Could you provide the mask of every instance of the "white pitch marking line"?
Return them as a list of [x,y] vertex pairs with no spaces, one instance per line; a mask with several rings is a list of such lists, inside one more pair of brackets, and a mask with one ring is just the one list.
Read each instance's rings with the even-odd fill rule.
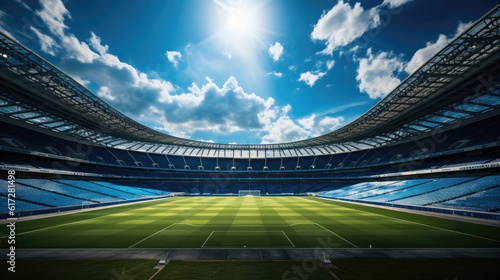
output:
[[441,230],[455,233],[469,236],[477,238],[495,242],[500,242],[500,240],[493,239],[476,235],[458,231],[447,229],[439,227],[421,223],[403,219],[387,216],[379,214],[375,214],[378,215],[390,218],[402,221],[419,225],[437,229]]
[[288,225],[291,226],[289,227],[300,225],[312,225],[315,223],[295,223],[293,224]]
[[128,247],[129,248],[131,248],[146,240],[155,235],[175,225],[177,223],[174,223],[150,235],[136,243]]
[[196,227],[199,227],[201,225],[197,225],[189,223],[184,223],[180,222],[182,223],[175,223],[179,225],[184,225]]
[[286,238],[287,238],[291,245],[295,248],[295,246],[289,238],[284,231],[281,231]]
[[[96,219],[100,219],[107,216],[112,215],[117,213],[112,213],[114,214],[110,214],[92,218],[76,221],[53,226],[37,229],[24,232],[16,233],[16,235],[20,235],[29,234],[35,232],[47,230],[60,227],[67,226],[75,224],[84,223],[84,222]],[[0,239],[6,238],[10,236],[1,236]]]
[[[371,213],[372,212],[357,209],[357,211],[359,211],[376,215],[405,222],[419,225],[437,229],[441,230],[455,233],[469,236],[477,238],[491,241],[496,242],[500,242],[500,240],[493,239],[476,235],[467,233],[439,227],[421,223],[399,218],[389,216],[381,214]],[[342,206],[340,206],[346,208],[348,207]],[[392,211],[396,211],[398,210],[394,210]]]
[[343,240],[356,248],[358,248],[358,246],[356,245],[344,238],[332,231],[317,223],[315,224],[319,226],[322,228],[327,231]]
[[[16,233],[16,235],[22,235],[40,231],[48,230],[54,228],[66,226],[81,223],[92,220],[99,219],[112,215],[116,214],[118,213],[111,213],[105,215],[87,219],[80,220],[72,222],[57,225],[43,228],[36,229],[24,232]],[[140,209],[149,206],[145,206],[141,207],[137,208],[139,209],[134,209],[121,212],[121,213],[125,213],[131,211]],[[0,239],[6,238],[10,236],[1,236]],[[77,214],[79,213],[75,213],[73,214]],[[72,215],[71,212],[70,215]],[[98,210],[100,209],[95,209]]]
[[213,234],[215,231],[212,231],[211,234],[210,234],[202,245],[201,248],[203,248],[205,244],[206,244],[209,239]]
[[[40,231],[48,230],[54,228],[66,226],[76,224],[81,223],[92,220],[97,219],[99,219],[109,215],[112,215],[110,214],[102,216],[101,216],[72,222],[62,224],[48,227],[42,228],[37,229],[24,232],[16,233],[16,235],[22,235]],[[6,238],[10,236],[1,236],[0,239]]]
[[239,232],[243,233],[250,232],[262,232],[260,233],[265,232],[263,233],[272,232],[283,232],[281,231],[275,231],[259,230],[250,231],[248,230],[228,230],[224,231],[212,231],[215,232],[225,232],[223,233],[232,232]]

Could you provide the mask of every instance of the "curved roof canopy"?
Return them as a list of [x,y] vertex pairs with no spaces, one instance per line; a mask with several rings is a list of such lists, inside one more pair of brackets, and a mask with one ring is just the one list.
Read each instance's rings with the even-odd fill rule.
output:
[[101,145],[162,153],[203,156],[221,156],[220,151],[231,151],[231,157],[246,157],[300,156],[339,153],[381,146],[400,141],[483,114],[498,114],[500,102],[499,78],[500,52],[500,6],[497,6],[473,24],[406,79],[387,96],[362,116],[341,128],[324,135],[309,139],[286,143],[258,145],[237,145],[210,143],[180,138],[164,134],[136,122],[106,103],[66,74],[36,54],[6,35],[0,32],[0,118],[9,121],[21,121],[74,138]]

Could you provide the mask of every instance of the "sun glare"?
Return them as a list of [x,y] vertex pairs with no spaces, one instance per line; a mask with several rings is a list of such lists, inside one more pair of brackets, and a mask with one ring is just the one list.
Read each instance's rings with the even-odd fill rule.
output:
[[254,32],[253,28],[254,26],[254,17],[249,10],[246,10],[242,7],[238,7],[232,8],[227,12],[227,21],[226,19],[227,29],[236,35],[241,35],[250,32]]
[[244,51],[256,46],[262,38],[260,34],[265,24],[265,13],[261,1],[227,0],[214,0],[218,18],[217,23],[214,27],[220,41],[222,43],[240,51]]

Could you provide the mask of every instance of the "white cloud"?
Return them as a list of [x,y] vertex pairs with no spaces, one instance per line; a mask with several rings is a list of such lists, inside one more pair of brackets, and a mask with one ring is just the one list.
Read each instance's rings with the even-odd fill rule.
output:
[[385,97],[389,93],[397,86],[399,85],[400,81],[395,75],[403,70],[404,64],[399,58],[394,56],[390,53],[384,52],[380,52],[375,57],[372,53],[371,49],[368,49],[366,57],[359,60],[359,66],[357,70],[357,75],[356,79],[359,83],[359,90],[366,93],[373,99]]
[[102,98],[107,100],[112,101],[116,99],[116,97],[112,95],[111,90],[106,86],[102,86],[97,93],[98,96]]
[[97,59],[99,55],[91,50],[88,44],[84,42],[82,42],[72,34],[64,35],[61,39],[62,46],[64,47],[67,52],[67,56],[70,58],[75,59],[83,63],[92,63],[96,59]]
[[18,2],[20,4],[26,9],[32,12],[34,11],[25,3],[21,0],[16,0],[16,2]]
[[268,72],[267,75],[271,75],[277,77],[282,77],[283,75],[284,74],[280,72],[276,72],[275,71],[271,72]]
[[101,43],[101,38],[98,37],[95,33],[91,32],[91,37],[89,40],[90,43],[93,49],[94,49],[101,55],[103,55],[107,53],[108,51],[108,45],[104,45],[104,47]]
[[277,143],[281,143],[301,140],[325,134],[334,130],[342,126],[343,118],[341,117],[333,117],[325,116],[318,120],[317,114],[312,114],[311,116],[302,118],[295,122],[288,116],[288,112],[292,109],[289,105],[283,108],[282,113],[275,122],[272,123],[267,129],[267,134],[262,139],[262,144]]
[[316,114],[313,113],[310,117],[299,119],[298,122],[302,127],[309,130],[313,128],[315,123]]
[[266,135],[262,137],[262,144],[277,143],[281,143],[304,139],[309,136],[309,132],[295,123],[289,116],[283,115],[273,122],[271,127],[268,130]]
[[409,74],[413,73],[416,70],[423,64],[440,50],[448,44],[449,40],[446,36],[441,34],[436,42],[427,42],[426,47],[421,49],[417,50],[411,59],[405,67],[405,71]]
[[295,65],[291,65],[287,68],[291,71],[296,71],[297,70],[297,66]]
[[312,40],[324,41],[327,47],[319,53],[332,55],[335,50],[348,45],[364,35],[369,30],[379,27],[382,23],[381,19],[382,7],[387,6],[391,9],[400,7],[413,0],[386,0],[381,4],[370,9],[366,10],[361,6],[361,3],[357,2],[352,6],[343,0],[339,0],[335,6],[327,12],[324,12],[316,24],[310,36]]
[[42,33],[37,29],[32,26],[30,26],[30,30],[32,30],[37,36],[40,42],[42,51],[43,51],[53,56],[55,56],[59,47],[59,46],[55,40],[51,37]]
[[410,2],[414,0],[384,0],[384,2],[380,6],[387,5],[391,8],[396,8],[404,5],[405,4]]
[[343,117],[333,117],[325,116],[318,121],[317,120],[317,114],[313,114],[306,118],[299,119],[298,122],[303,128],[309,131],[309,136],[314,137],[319,136],[332,131],[338,128],[342,125]]
[[279,42],[274,43],[276,44],[270,46],[268,50],[269,54],[270,54],[274,61],[278,61],[282,55],[283,54],[284,48]]
[[72,78],[82,85],[86,87],[88,87],[91,83],[91,81],[82,79],[79,76],[73,75]]
[[335,63],[335,61],[333,60],[329,60],[326,62],[327,70],[331,70],[333,67]]
[[287,105],[282,107],[281,109],[283,114],[285,114],[289,113],[292,109],[291,105],[287,104]]
[[167,51],[166,54],[167,57],[169,62],[170,62],[174,65],[173,66],[177,68],[179,62],[182,58],[182,54],[180,52],[176,51]]
[[340,0],[331,10],[321,16],[314,28],[311,34],[311,39],[316,40],[326,41],[326,48],[320,53],[327,54],[332,54],[334,50],[347,45],[363,35],[363,33],[379,24],[379,17],[376,9],[366,10],[366,12],[358,1],[352,8],[349,3],[344,3],[344,1]]
[[99,92],[101,97],[110,99],[108,93],[117,98],[109,102],[115,107],[140,121],[149,122],[154,122],[156,127],[172,135],[186,138],[199,131],[222,133],[230,133],[243,130],[247,131],[262,129],[267,121],[266,113],[275,101],[271,98],[264,99],[252,93],[247,93],[239,86],[237,80],[231,76],[220,88],[211,79],[207,79],[207,83],[200,87],[194,84],[185,92],[176,93],[175,87],[170,82],[159,79],[153,79],[129,65],[120,61],[118,57],[106,53],[92,64],[87,66],[72,61],[73,65],[65,64],[66,69],[73,69],[85,78],[106,87]]
[[213,140],[197,139],[197,141],[200,141],[208,143],[215,143],[215,141]]
[[320,120],[317,126],[315,129],[313,136],[317,136],[325,134],[330,132],[342,126],[342,122],[344,121],[344,117],[333,117],[325,116],[324,118]]
[[[257,129],[262,128],[263,124],[261,119],[265,113],[274,103],[274,99],[270,98],[266,100],[253,93],[247,93],[238,85],[238,81],[234,77],[230,77],[220,88],[213,83],[208,83],[201,88],[202,101],[199,106],[192,111],[187,113],[201,120],[210,120],[216,123],[222,123],[234,125],[235,130],[246,129]],[[239,108],[236,110],[233,108]]]
[[465,23],[460,22],[457,28],[457,31],[455,36],[458,36],[459,35],[473,24],[473,22],[469,22]]
[[302,81],[306,83],[307,85],[311,87],[314,86],[315,83],[326,74],[326,72],[312,71],[314,72],[308,71],[304,73],[301,73],[299,78],[298,81]]
[[[41,18],[52,34],[53,34],[61,41],[60,45],[66,52],[66,57],[72,58],[84,63],[90,63],[99,56],[98,54],[92,51],[88,44],[79,40],[72,34],[66,34],[65,32],[68,28],[64,22],[65,18],[71,18],[71,15],[64,5],[61,0],[49,0],[45,1],[41,1],[41,9],[36,11],[35,14]],[[30,28],[37,34],[42,46],[42,50],[45,50],[54,52],[53,46],[57,46],[53,37],[51,41],[40,33],[35,27]]]
[[62,1],[58,0],[47,0],[45,1],[40,1],[40,5],[42,6],[42,10],[37,10],[36,14],[43,20],[51,32],[56,35],[60,37],[64,37],[65,29],[69,28],[67,27],[64,22],[65,17],[71,18],[69,11],[67,10]]
[[417,50],[411,59],[405,67],[405,71],[409,74],[413,73],[415,71],[428,60],[432,57],[447,45],[454,37],[459,35],[473,23],[469,22],[467,23],[459,23],[456,32],[453,37],[447,37],[446,35],[440,34],[438,38],[435,42],[427,42],[425,47]]

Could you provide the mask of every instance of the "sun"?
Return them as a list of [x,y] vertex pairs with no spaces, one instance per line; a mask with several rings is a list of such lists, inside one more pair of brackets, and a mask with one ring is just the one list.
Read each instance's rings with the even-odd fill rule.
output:
[[256,25],[255,23],[256,15],[252,14],[252,10],[242,6],[240,7],[229,7],[228,11],[227,11],[225,27],[228,31],[234,35],[242,35],[250,33],[254,33]]
[[214,27],[215,31],[218,35],[219,40],[223,43],[229,44],[236,48],[243,49],[247,49],[256,42],[261,37],[261,33],[265,24],[266,13],[261,1],[233,0],[214,0],[217,16],[216,24]]

